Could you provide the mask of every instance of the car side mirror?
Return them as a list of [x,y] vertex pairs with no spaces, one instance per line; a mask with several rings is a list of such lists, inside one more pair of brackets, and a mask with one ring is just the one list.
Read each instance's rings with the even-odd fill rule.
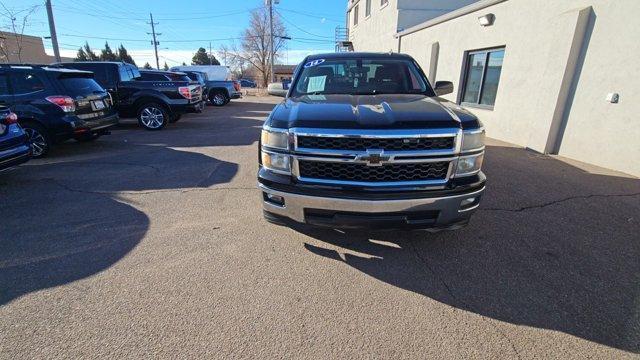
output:
[[452,82],[448,81],[436,81],[435,85],[434,90],[437,96],[440,96],[448,94],[453,93],[454,89],[454,86]]
[[288,90],[285,90],[282,83],[270,83],[269,85],[268,83],[267,91],[269,95],[282,97],[286,97]]

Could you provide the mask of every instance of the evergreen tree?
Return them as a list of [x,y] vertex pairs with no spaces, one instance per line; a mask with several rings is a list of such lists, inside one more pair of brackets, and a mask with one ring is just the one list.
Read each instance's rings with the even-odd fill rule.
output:
[[186,63],[184,62],[182,62],[182,66],[186,66]]
[[212,55],[210,56],[204,48],[200,47],[194,55],[192,59],[192,65],[220,65],[220,62]]
[[99,58],[93,51],[90,47],[88,43],[89,42],[85,42],[84,48],[84,52],[88,61],[99,61]]
[[166,71],[170,70],[169,69],[169,66],[167,64],[165,60],[163,69]]
[[121,44],[120,45],[117,51],[117,59],[123,62],[131,64],[136,65],[135,61],[133,59],[128,53],[125,47]]
[[151,65],[147,62],[146,62],[143,67],[145,69],[152,69]]
[[85,53],[83,48],[82,47],[78,49],[77,55],[75,59],[75,61],[87,61],[88,59],[86,53]]
[[105,61],[117,61],[118,59],[117,55],[113,53],[108,43],[109,42],[105,42],[105,48],[101,51],[100,60]]

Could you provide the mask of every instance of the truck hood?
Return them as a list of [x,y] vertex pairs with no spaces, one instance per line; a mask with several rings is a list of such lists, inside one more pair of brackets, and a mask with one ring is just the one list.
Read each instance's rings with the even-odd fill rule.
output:
[[461,107],[444,99],[417,94],[369,95],[356,95],[340,94],[338,95],[307,95],[299,97],[288,98],[274,108],[268,121],[270,126],[280,128],[304,127],[309,128],[365,128],[374,129],[423,128],[472,128],[480,126],[475,116]]

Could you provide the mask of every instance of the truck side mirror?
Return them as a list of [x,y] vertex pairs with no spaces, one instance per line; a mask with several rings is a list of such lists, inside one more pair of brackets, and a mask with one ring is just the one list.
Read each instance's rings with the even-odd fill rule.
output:
[[454,86],[452,82],[448,81],[436,81],[434,89],[436,96],[440,96],[448,94],[453,93],[454,89]]

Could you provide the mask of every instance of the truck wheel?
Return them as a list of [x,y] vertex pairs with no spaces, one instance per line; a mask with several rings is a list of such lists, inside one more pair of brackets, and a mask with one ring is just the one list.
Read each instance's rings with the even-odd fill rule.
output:
[[51,136],[50,136],[48,131],[41,125],[37,123],[33,122],[28,122],[26,123],[22,123],[21,125],[28,137],[32,147],[32,154],[33,158],[41,158],[46,156],[50,150],[52,142]]
[[174,123],[180,120],[182,115],[183,114],[175,114],[171,116],[170,123]]
[[216,91],[218,92],[211,93],[209,97],[211,102],[214,106],[223,106],[227,104],[228,103],[227,96],[222,92]]
[[164,106],[157,103],[146,103],[139,107],[138,112],[138,119],[140,126],[148,130],[159,130],[165,127],[168,122],[170,117]]

